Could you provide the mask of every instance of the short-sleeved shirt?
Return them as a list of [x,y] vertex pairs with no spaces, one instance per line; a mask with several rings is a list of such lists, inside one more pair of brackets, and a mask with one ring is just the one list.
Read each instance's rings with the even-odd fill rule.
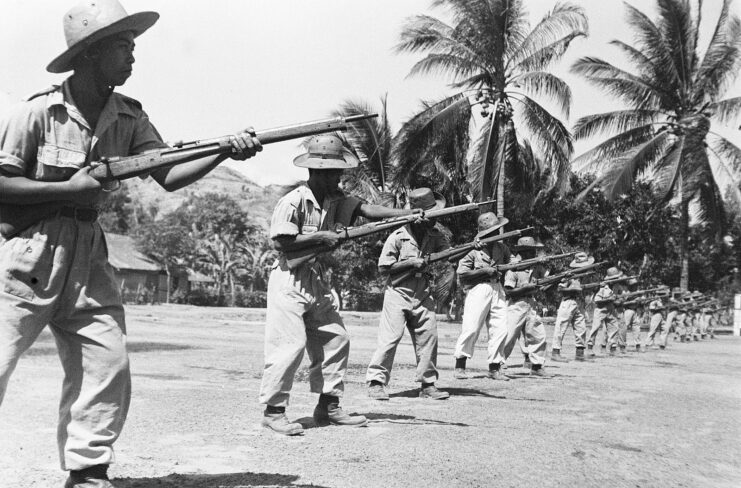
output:
[[564,297],[573,298],[581,294],[582,292],[581,283],[578,278],[566,278],[561,281],[558,285],[557,289],[561,292]]
[[609,302],[613,302],[615,298],[614,292],[608,285],[604,284],[600,288],[597,292],[594,297],[594,301],[598,306]]
[[[508,270],[505,275],[504,280],[504,287],[514,289],[520,288],[533,282],[536,280],[544,278],[547,274],[545,268],[541,266],[535,266],[535,267],[523,270]],[[514,301],[526,300],[531,294],[514,297]]]
[[662,300],[657,298],[658,299],[655,299],[650,302],[648,307],[649,311],[658,312],[660,312],[664,307]]
[[[386,274],[389,267],[396,263],[410,259],[422,257],[427,254],[441,251],[449,248],[450,244],[447,238],[436,226],[428,229],[420,244],[405,225],[391,233],[386,240],[378,261],[378,266],[382,273]],[[387,276],[386,284],[406,294],[420,298],[429,294],[429,274],[425,272],[418,272],[394,286],[391,282],[391,276]]]
[[[352,224],[359,208],[363,204],[362,200],[352,196],[347,196],[339,190],[326,197],[321,206],[312,191],[306,184],[302,184],[281,198],[277,204],[272,214],[269,234],[272,239],[283,236],[295,236],[301,234],[310,234],[322,230],[333,230],[336,224],[347,226]],[[285,255],[280,253],[279,263],[285,264]],[[307,264],[314,264],[313,260]]]
[[[469,252],[459,261],[456,272],[459,275],[466,272],[491,267],[498,264],[506,264],[510,262],[511,257],[511,253],[508,247],[504,243],[496,242],[482,250],[474,249]],[[490,281],[491,277],[483,276],[479,280],[463,285],[467,288],[477,284]]]
[[42,181],[63,181],[69,179],[77,170],[102,157],[126,156],[141,153],[149,150],[168,147],[136,100],[114,92],[110,95],[94,129],[90,126],[76,106],[69,88],[69,79],[60,86],[54,86],[13,107],[0,122],[0,172],[9,175],[25,176],[30,179]]

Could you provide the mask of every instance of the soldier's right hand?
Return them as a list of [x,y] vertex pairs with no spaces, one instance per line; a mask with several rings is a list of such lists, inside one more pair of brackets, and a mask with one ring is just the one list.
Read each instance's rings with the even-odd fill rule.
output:
[[318,243],[329,248],[334,248],[338,246],[340,240],[340,236],[337,232],[327,231],[319,231],[313,234],[314,238],[317,239]]
[[486,268],[487,275],[491,277],[497,277],[499,276],[499,272],[497,268],[492,266],[493,267],[490,267]]
[[409,262],[410,261],[414,269],[421,269],[425,267],[426,267],[426,262],[423,258],[419,257],[415,258],[410,258]]
[[102,189],[103,184],[88,174],[92,167],[87,166],[80,169],[67,181],[68,189],[70,194],[69,199],[78,205],[89,206],[94,203]]

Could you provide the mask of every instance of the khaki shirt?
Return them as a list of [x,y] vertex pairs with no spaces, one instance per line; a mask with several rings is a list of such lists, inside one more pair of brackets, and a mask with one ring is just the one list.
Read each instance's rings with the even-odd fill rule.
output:
[[[509,249],[504,243],[496,242],[480,250],[474,248],[460,260],[456,272],[459,276],[463,273],[490,267],[499,264],[508,264],[511,259],[511,254]],[[476,283],[469,283],[463,287],[469,288],[481,283],[489,282],[492,278],[483,275]]]
[[[386,276],[386,286],[392,286],[391,277],[388,273],[388,268],[398,262],[414,258],[422,257],[427,254],[441,251],[449,248],[450,244],[447,238],[437,227],[433,227],[426,232],[421,244],[417,242],[412,233],[404,226],[391,233],[385,242],[377,264],[382,274]],[[394,288],[406,294],[420,298],[429,294],[429,282],[430,274],[426,272],[419,272],[397,284]]]
[[12,108],[0,122],[0,172],[10,175],[24,176],[30,179],[42,181],[63,181],[69,179],[77,170],[102,157],[125,156],[141,153],[149,150],[169,147],[164,143],[138,101],[115,92],[110,95],[93,130],[77,108],[70,92],[68,79],[60,86],[54,86],[33,96],[28,100]]
[[[345,222],[337,222],[340,214],[353,216],[363,202],[358,198],[346,195],[339,190],[326,198],[321,206],[308,185],[302,184],[281,198],[277,204],[272,214],[269,234],[272,239],[282,236],[295,236],[301,234],[311,234],[321,230],[332,230],[337,223],[344,225],[352,225],[352,217]],[[312,269],[321,275],[322,271],[315,258],[298,267],[294,272],[300,274],[308,272]],[[285,266],[285,255],[281,252],[275,265]]]

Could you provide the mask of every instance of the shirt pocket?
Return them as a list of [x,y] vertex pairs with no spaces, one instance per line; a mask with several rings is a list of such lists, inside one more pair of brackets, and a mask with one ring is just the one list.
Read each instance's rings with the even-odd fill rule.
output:
[[414,245],[410,240],[403,240],[401,246],[399,254],[399,261],[415,258],[419,257],[419,251],[416,245]]
[[47,236],[37,234],[30,238],[15,238],[5,244],[11,246],[10,254],[7,258],[7,266],[5,267],[3,288],[6,293],[31,301],[37,294],[47,288],[53,260],[53,252],[47,245]]
[[[81,168],[85,165],[87,156],[86,152],[79,150],[47,143],[39,148],[37,158],[39,167],[38,172],[43,172],[47,166],[47,172],[52,172],[62,170],[71,170],[75,171]],[[37,177],[43,175],[37,174]]]

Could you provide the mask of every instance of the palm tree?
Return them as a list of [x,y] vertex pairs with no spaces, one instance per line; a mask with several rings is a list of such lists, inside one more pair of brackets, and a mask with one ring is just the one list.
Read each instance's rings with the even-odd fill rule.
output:
[[[421,111],[404,125],[397,136],[396,153],[398,160],[396,184],[412,186],[415,180],[440,181],[441,189],[453,194],[463,192],[476,199],[490,199],[496,194],[499,216],[504,214],[504,177],[500,177],[504,166],[514,165],[518,158],[520,132],[524,132],[550,165],[549,187],[564,191],[568,188],[569,161],[572,150],[571,136],[565,126],[535,99],[548,99],[567,118],[572,96],[568,85],[561,79],[546,70],[566,52],[572,40],[587,33],[587,20],[582,8],[568,3],[559,3],[531,30],[522,0],[435,0],[432,5],[450,7],[453,19],[452,26],[432,16],[420,15],[411,18],[402,31],[398,52],[423,53],[428,54],[413,66],[410,75],[438,73],[450,75],[455,93],[433,102],[424,102]],[[467,164],[473,109],[478,104],[485,119],[470,168]]]
[[660,204],[667,204],[675,199],[679,201],[681,220],[681,287],[686,290],[688,285],[689,202],[696,202],[709,222],[722,223],[723,206],[721,181],[727,181],[737,193],[741,179],[741,149],[711,129],[713,123],[736,123],[741,109],[741,97],[723,98],[728,86],[735,78],[741,65],[741,20],[728,12],[732,0],[725,0],[708,45],[702,56],[698,40],[702,15],[701,2],[692,3],[688,0],[658,0],[658,18],[654,22],[639,10],[626,3],[627,20],[635,33],[633,45],[616,40],[611,42],[626,55],[634,69],[628,72],[596,57],[583,57],[571,69],[626,105],[625,109],[581,117],[576,123],[573,133],[578,140],[602,135],[608,138],[572,162],[575,170],[595,172],[601,176],[596,181],[611,199],[627,192],[638,178],[651,178]]

